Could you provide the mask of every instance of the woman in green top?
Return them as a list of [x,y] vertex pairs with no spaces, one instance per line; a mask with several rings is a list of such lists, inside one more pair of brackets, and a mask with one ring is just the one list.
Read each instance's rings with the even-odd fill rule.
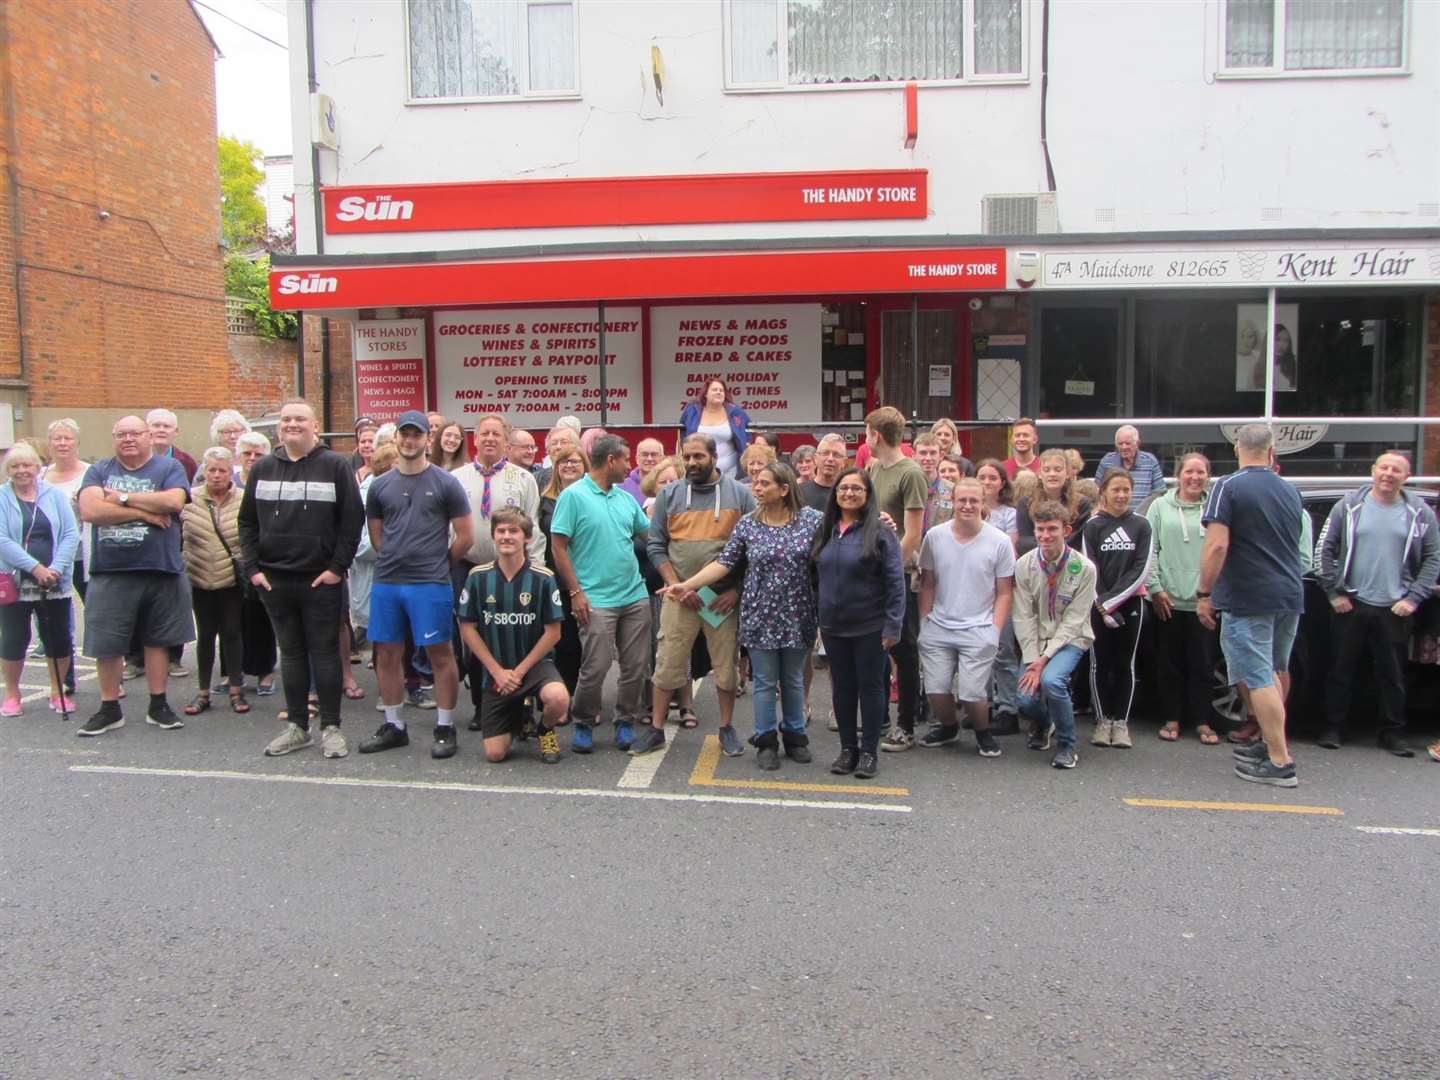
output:
[[1210,463],[1202,453],[1188,453],[1180,459],[1176,487],[1153,499],[1147,511],[1156,550],[1154,568],[1147,588],[1156,619],[1156,650],[1162,698],[1173,711],[1158,733],[1163,740],[1177,741],[1183,720],[1189,723],[1202,743],[1215,746],[1220,740],[1212,725],[1215,714],[1212,702],[1215,669],[1218,655],[1218,632],[1204,628],[1195,612],[1204,536],[1201,518],[1210,479]]

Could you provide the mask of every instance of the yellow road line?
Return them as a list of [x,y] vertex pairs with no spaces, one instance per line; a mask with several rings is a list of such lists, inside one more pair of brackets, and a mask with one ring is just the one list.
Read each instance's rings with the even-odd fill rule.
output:
[[714,775],[721,756],[718,736],[710,735],[705,738],[702,749],[689,780],[690,785],[695,786],[737,789],[879,795],[906,797],[911,793],[905,788],[849,784],[797,783],[781,781],[717,779]]
[[1337,807],[1277,804],[1267,804],[1209,801],[1179,800],[1136,798],[1127,798],[1123,801],[1128,805],[1140,807],[1281,813],[1330,816],[1343,816],[1344,811]]

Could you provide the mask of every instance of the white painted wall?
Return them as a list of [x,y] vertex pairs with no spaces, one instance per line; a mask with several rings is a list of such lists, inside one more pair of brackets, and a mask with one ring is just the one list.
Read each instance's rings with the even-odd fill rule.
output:
[[[400,0],[316,0],[317,82],[337,103],[342,149],[321,152],[322,183],[372,184],[552,177],[907,167],[931,169],[931,217],[924,221],[713,225],[325,237],[327,253],[403,251],[609,240],[979,232],[982,195],[1045,189],[1039,140],[1040,4],[1031,6],[1028,85],[920,88],[920,141],[912,151],[903,149],[904,105],[900,89],[727,93],[723,91],[721,1],[579,0],[581,100],[420,106],[405,104],[404,8]],[[1057,178],[1061,227],[1066,232],[1440,225],[1421,205],[1440,199],[1440,2],[1411,0],[1408,76],[1215,80],[1219,0],[1051,0],[1050,146]],[[298,137],[309,131],[303,4],[291,4],[292,117]],[[297,138],[295,169],[300,252],[315,251],[309,153]],[[665,105],[658,105],[648,76],[651,43],[662,48],[667,72]]]

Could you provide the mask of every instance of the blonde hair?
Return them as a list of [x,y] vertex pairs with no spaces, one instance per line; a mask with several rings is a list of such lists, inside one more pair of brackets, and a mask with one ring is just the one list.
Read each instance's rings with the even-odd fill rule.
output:
[[8,478],[11,464],[27,461],[39,469],[43,463],[36,448],[24,440],[15,443],[5,455],[0,467]]
[[748,474],[748,466],[751,461],[759,460],[763,464],[768,466],[777,460],[777,455],[772,447],[760,445],[750,445],[742,454],[739,462],[742,473]]
[[1080,493],[1077,489],[1077,482],[1070,469],[1069,451],[1057,448],[1052,448],[1042,452],[1037,460],[1041,468],[1047,460],[1060,460],[1065,467],[1066,473],[1058,500],[1066,506],[1073,518],[1078,517]]
[[53,420],[47,427],[47,435],[52,435],[58,430],[64,429],[70,431],[77,439],[80,435],[80,428],[76,420],[68,417]]
[[673,469],[677,475],[677,480],[685,477],[685,469],[683,460],[676,455],[664,458],[646,474],[641,483],[641,490],[644,495],[650,498],[655,497],[660,489],[659,478],[668,469]]
[[551,455],[552,465],[549,481],[545,489],[541,494],[553,498],[558,498],[561,491],[560,482],[559,465],[572,458],[579,458],[586,473],[590,470],[590,461],[588,453],[577,443],[573,443],[564,446]]
[[377,447],[372,455],[369,468],[372,476],[381,475],[393,466],[399,455],[398,447],[392,442]]
[[1038,475],[1029,469],[1019,469],[1013,481],[1011,481],[1015,500],[1017,504],[1021,499],[1028,499],[1033,501],[1040,491],[1041,487]]

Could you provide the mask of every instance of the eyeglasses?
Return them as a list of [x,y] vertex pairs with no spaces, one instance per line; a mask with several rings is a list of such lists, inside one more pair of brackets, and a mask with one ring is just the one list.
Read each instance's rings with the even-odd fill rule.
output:
[[862,486],[843,485],[845,486],[837,486],[836,490],[838,494],[866,494],[866,488]]
[[131,431],[116,431],[112,433],[114,438],[119,441],[138,440],[150,434],[149,430],[139,431],[129,430]]

